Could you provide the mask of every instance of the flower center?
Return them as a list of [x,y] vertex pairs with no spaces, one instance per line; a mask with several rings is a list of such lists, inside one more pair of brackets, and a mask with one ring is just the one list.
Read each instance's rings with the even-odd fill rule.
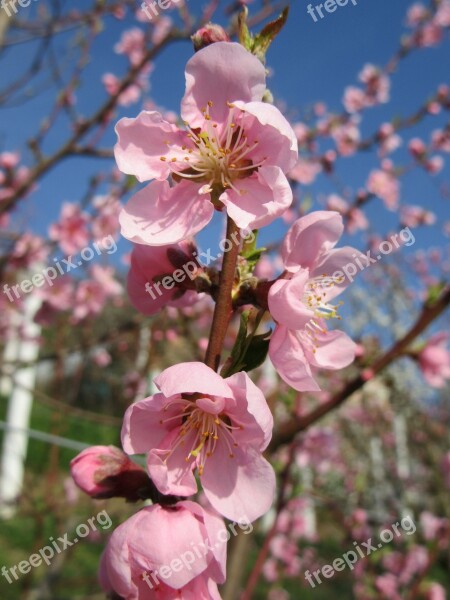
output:
[[219,443],[225,444],[230,458],[234,458],[233,449],[239,446],[234,437],[234,431],[243,429],[242,425],[232,425],[230,418],[225,414],[212,414],[201,409],[191,400],[181,398],[170,401],[164,408],[165,412],[175,404],[181,404],[181,411],[175,416],[160,420],[160,424],[164,424],[181,419],[182,423],[176,436],[172,442],[171,448],[167,450],[167,455],[164,460],[165,463],[179,446],[184,446],[189,439],[189,448],[185,458],[186,462],[193,460],[197,462],[199,476],[203,474],[206,461],[214,452]]
[[316,318],[328,319],[335,318],[341,320],[341,318],[338,314],[338,309],[344,303],[341,301],[336,304],[332,304],[324,300],[327,296],[327,290],[340,283],[345,279],[326,275],[325,273],[308,280],[306,285],[303,297],[303,302],[310,310],[314,311]]
[[342,317],[338,313],[339,307],[344,303],[341,301],[336,304],[332,304],[324,300],[327,296],[327,290],[331,288],[335,285],[343,282],[344,277],[335,277],[323,274],[309,280],[306,285],[303,297],[303,302],[308,308],[314,312],[315,318],[311,318],[300,335],[302,339],[307,345],[312,346],[312,352],[315,353],[318,345],[317,333],[327,334],[327,329],[322,326],[320,321],[324,319],[327,320],[334,318],[342,321]]
[[[207,193],[217,189],[223,190],[230,188],[242,195],[247,192],[242,189],[237,189],[233,182],[248,177],[264,163],[267,157],[255,163],[247,156],[258,147],[259,141],[255,139],[249,140],[243,126],[237,123],[236,113],[237,109],[234,104],[227,102],[229,112],[228,117],[223,129],[211,119],[210,112],[214,102],[209,101],[206,108],[202,110],[205,120],[203,129],[193,129],[185,122],[189,137],[193,143],[194,147],[182,146],[184,156],[170,159],[172,163],[177,163],[177,169],[171,169],[175,178],[187,179],[206,183],[201,192]],[[187,169],[178,168],[182,162],[188,165]],[[168,161],[167,156],[160,156],[161,161]]]

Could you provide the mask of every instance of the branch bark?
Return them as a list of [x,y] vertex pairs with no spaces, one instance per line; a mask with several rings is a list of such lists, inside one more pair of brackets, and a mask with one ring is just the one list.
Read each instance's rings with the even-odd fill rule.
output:
[[239,229],[232,219],[228,216],[226,238],[231,245],[230,251],[225,251],[219,283],[219,288],[208,345],[205,358],[205,362],[208,366],[217,371],[219,365],[224,342],[231,316],[233,311],[232,300],[232,290],[236,272],[237,259],[240,251],[241,235]]

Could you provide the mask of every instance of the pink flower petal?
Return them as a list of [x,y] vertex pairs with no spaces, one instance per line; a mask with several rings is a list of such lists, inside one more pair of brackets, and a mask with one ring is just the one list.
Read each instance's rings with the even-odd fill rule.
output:
[[173,244],[192,236],[204,227],[212,219],[214,208],[210,201],[210,194],[199,194],[200,185],[184,180],[171,189],[167,182],[154,181],[133,196],[120,214],[119,219],[121,226],[121,232],[124,237],[136,243],[160,246]]
[[[206,532],[200,521],[187,509],[183,508],[176,510],[166,509],[155,505],[143,509],[132,517],[127,522],[134,520],[133,535],[129,535],[127,542],[130,549],[130,554],[137,566],[141,568],[143,572],[153,565],[170,565],[172,560],[182,556],[184,552],[192,551],[192,542],[199,547],[204,541]],[[161,571],[158,575],[161,581],[172,588],[179,589],[188,583],[207,569],[210,556],[197,554],[193,563],[176,570],[169,569],[170,575],[164,580]],[[149,513],[151,517],[151,523],[148,518]]]
[[214,396],[233,397],[233,392],[224,379],[203,363],[199,362],[189,362],[175,365],[164,370],[154,381],[157,386],[166,397],[182,394],[195,393],[201,393]]
[[325,278],[330,277],[336,274],[333,284],[328,287],[326,285],[320,288],[321,293],[325,294],[322,301],[327,302],[343,292],[352,282],[347,278],[346,274],[341,269],[347,265],[353,265],[356,271],[356,276],[361,270],[358,265],[357,260],[362,264],[364,269],[367,265],[366,256],[352,247],[347,246],[340,248],[331,250],[325,254],[323,260],[318,262],[313,273],[310,275],[313,277],[320,275],[325,275]]
[[203,523],[207,534],[205,537],[216,542],[209,550],[213,555],[214,559],[208,567],[207,572],[217,583],[222,583],[226,580],[226,575],[227,541],[221,542],[222,533],[225,529],[223,519],[217,513],[202,507],[198,504],[189,500],[177,502],[177,506],[185,507]]
[[243,431],[236,431],[234,435],[238,443],[241,439],[247,443],[260,440],[259,451],[264,451],[267,447],[272,437],[273,423],[273,416],[271,411],[268,406],[263,393],[253,382],[245,372],[239,372],[227,378],[226,381],[232,390],[237,403],[234,408],[227,411],[232,421],[235,415],[239,423],[243,425]]
[[288,231],[282,247],[282,255],[286,270],[294,272],[300,268],[309,268],[311,271],[315,267],[316,261],[321,252],[327,251],[333,248],[343,233],[344,227],[341,215],[333,211],[315,211],[297,220]]
[[265,90],[265,69],[261,62],[239,44],[226,42],[217,42],[197,52],[188,62],[186,66],[186,91],[181,106],[182,118],[193,128],[202,126],[204,122],[204,117],[201,110],[207,107],[209,102],[213,103],[210,112],[212,119],[220,123],[224,123],[228,117],[229,111],[227,101],[232,102],[236,100],[247,102],[261,100]]
[[238,192],[233,189],[229,189],[221,195],[220,199],[226,207],[228,214],[241,229],[250,228],[259,228],[267,225],[285,212],[292,202],[292,191],[286,177],[279,167],[274,166],[260,167],[258,173],[247,178],[236,180],[234,185]]
[[167,451],[171,446],[172,441],[176,438],[179,433],[179,427],[170,432],[159,445],[159,448],[153,448],[149,453],[147,459],[148,472],[152,480],[160,492],[164,494],[171,494],[183,496],[189,496],[197,493],[197,483],[193,474],[193,470],[195,466],[195,462],[189,463],[185,460],[192,444],[192,436],[187,436],[185,445],[180,445],[173,451],[169,457]]
[[249,448],[244,452],[237,448],[232,459],[224,447],[218,447],[211,457],[207,461],[202,479],[205,495],[213,507],[230,520],[252,522],[267,512],[273,501],[275,489],[275,475],[272,467],[259,452]]
[[304,301],[305,287],[310,278],[308,269],[302,269],[289,280],[285,279],[277,280],[272,286],[269,292],[268,300],[269,308],[272,318],[279,323],[293,330],[298,330],[303,329],[308,322],[314,317],[314,311],[308,309]]
[[154,396],[136,402],[127,408],[125,414],[121,433],[122,447],[127,454],[138,454],[147,452],[153,447],[158,445],[167,433],[167,429],[160,424],[161,414],[166,400],[162,394],[155,394]]
[[[180,146],[192,146],[191,140],[187,137],[187,133],[176,126],[165,121],[159,113],[154,111],[143,111],[135,118],[123,118],[116,124],[116,132],[118,136],[118,141],[114,149],[117,165],[122,172],[133,175],[141,182],[153,179],[166,180],[170,173],[170,159],[175,158],[181,160],[185,153]],[[161,160],[162,155],[166,157],[166,161]]]
[[[258,143],[248,157],[252,159],[253,164],[258,163],[267,157],[267,164],[280,167],[285,172],[289,172],[296,164],[298,157],[298,145],[297,138],[290,124],[277,107],[267,103],[259,102],[251,102],[247,103],[238,101],[234,104],[244,112],[242,122],[249,142],[257,139]],[[247,122],[253,117],[253,125]]]
[[269,356],[278,373],[286,383],[298,391],[320,391],[320,388],[314,378],[308,361],[305,355],[302,344],[295,332],[288,329],[281,325],[276,327],[271,339],[269,349]]
[[337,370],[344,368],[353,362],[355,358],[356,345],[346,333],[338,330],[329,331],[325,334],[317,333],[316,338],[316,349],[315,353],[308,354],[308,359],[311,365],[322,368]]

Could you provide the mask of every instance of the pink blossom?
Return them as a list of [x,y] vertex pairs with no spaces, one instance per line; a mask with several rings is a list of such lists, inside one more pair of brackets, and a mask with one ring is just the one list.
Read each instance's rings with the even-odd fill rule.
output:
[[325,103],[321,102],[316,102],[313,107],[314,112],[316,116],[322,116],[326,114],[327,110],[327,106]]
[[314,182],[319,173],[321,172],[322,168],[319,162],[317,161],[310,160],[300,157],[297,162],[293,169],[290,171],[289,176],[293,180],[305,185],[308,185]]
[[27,268],[36,263],[43,263],[47,258],[49,253],[49,249],[45,241],[40,237],[26,232],[15,243],[11,256],[11,265],[17,268]]
[[450,27],[450,0],[442,0],[439,6],[435,16],[434,21],[438,26],[445,28]]
[[111,355],[110,355],[108,351],[103,348],[99,348],[92,353],[92,359],[97,366],[102,367],[108,366],[112,361]]
[[389,101],[390,82],[388,77],[373,65],[367,64],[359,75],[359,79],[366,85],[366,95],[367,99],[366,101],[368,106],[372,106],[379,103],[385,103]]
[[[142,88],[136,84],[130,84],[125,90],[121,92],[118,98],[118,104],[122,106],[128,106],[139,101],[142,93]],[[111,96],[115,96],[118,94],[120,86],[120,79],[112,73],[105,73],[102,77],[102,82],[107,92]]]
[[355,120],[354,120],[332,129],[331,134],[336,143],[337,151],[343,156],[349,156],[355,153],[358,147],[358,143],[360,142],[360,132]]
[[425,166],[424,164],[426,170],[430,173],[434,175],[439,173],[442,169],[444,165],[444,161],[442,157],[440,156],[434,156],[426,160]]
[[275,483],[274,471],[261,454],[271,439],[273,418],[262,393],[242,371],[224,380],[204,363],[192,362],[171,366],[154,380],[161,392],[135,403],[126,411],[122,433],[122,443],[125,451],[130,454],[148,452],[149,475],[161,493],[186,496],[197,493],[197,484],[192,471],[197,468],[205,495],[215,509],[228,518],[238,520],[244,517],[251,522],[266,512],[272,503]]
[[423,159],[427,151],[425,143],[419,138],[414,138],[410,140],[408,146],[409,150],[413,157],[417,159]]
[[101,286],[105,295],[109,297],[113,297],[122,295],[123,290],[122,285],[117,281],[114,278],[115,269],[112,267],[105,267],[98,265],[93,265],[90,270],[93,280],[99,283]]
[[424,209],[420,206],[411,205],[413,206],[405,206],[401,207],[400,211],[400,215],[401,223],[406,226],[411,227],[416,227],[420,225],[433,225],[436,221],[436,215],[433,213]]
[[407,584],[419,573],[423,572],[426,568],[429,557],[428,550],[423,546],[416,545],[411,547],[407,553],[403,569],[399,577],[399,582],[403,585]]
[[[292,192],[284,173],[292,169],[297,157],[297,141],[291,127],[279,110],[272,105],[261,102],[265,87],[265,69],[258,59],[236,43],[218,42],[198,51],[188,62],[186,68],[186,92],[182,102],[181,115],[187,126],[187,131],[165,121],[157,111],[143,111],[134,119],[124,118],[115,126],[119,138],[114,151],[120,171],[136,176],[139,181],[156,179],[132,198],[121,213],[122,235],[134,242],[158,246],[176,243],[197,233],[212,219],[215,207],[221,211],[223,207],[240,228],[259,228],[271,222],[288,208],[292,201]],[[167,181],[170,175],[176,183],[172,188]]]
[[73,312],[74,323],[80,321],[90,316],[98,315],[102,310],[107,299],[107,295],[99,282],[92,280],[83,280],[78,285],[75,295],[75,306]]
[[7,170],[11,170],[15,168],[19,164],[20,160],[20,153],[16,152],[4,152],[0,154],[0,167]]
[[64,275],[55,280],[51,286],[47,285],[36,290],[36,293],[43,299],[44,303],[48,303],[53,309],[60,311],[64,311],[73,307],[74,281],[69,275]]
[[355,344],[343,331],[327,331],[326,320],[338,317],[338,306],[330,302],[348,286],[341,268],[362,255],[350,247],[333,249],[344,230],[342,218],[338,213],[330,211],[317,211],[297,220],[288,232],[282,246],[285,274],[284,278],[277,280],[270,289],[268,300],[270,312],[277,325],[270,341],[269,355],[281,378],[298,391],[320,391],[311,368],[340,369],[348,365],[354,360]]
[[437,150],[445,152],[450,152],[450,129],[446,128],[445,130],[436,130],[432,132],[432,147]]
[[437,583],[432,583],[428,588],[426,594],[426,600],[446,600],[447,596],[444,588],[441,584]]
[[68,255],[74,254],[88,245],[90,238],[88,228],[89,217],[86,213],[82,212],[81,208],[78,204],[72,203],[64,203],[62,207],[60,221],[49,226],[49,235],[51,239],[57,241],[62,251]]
[[73,459],[70,464],[72,477],[78,487],[91,497],[98,499],[116,497],[124,497],[135,501],[139,499],[138,491],[147,483],[148,477],[143,469],[131,461],[120,449],[113,446],[93,446],[84,450]]
[[422,23],[426,19],[428,15],[428,11],[426,7],[421,3],[417,2],[412,5],[408,10],[407,15],[407,25],[412,28],[416,27]]
[[344,106],[348,113],[353,113],[360,112],[367,104],[366,96],[363,90],[354,86],[350,86],[345,89],[343,101]]
[[395,133],[395,129],[391,123],[383,123],[379,129],[378,134],[379,141],[380,147],[380,155],[383,156],[392,152],[398,148],[402,144],[402,140],[400,136]]
[[428,384],[433,387],[438,388],[444,387],[446,380],[450,378],[450,351],[446,349],[446,344],[449,338],[448,334],[443,331],[432,336],[428,341],[425,346],[420,352],[418,356],[419,365],[423,375]]
[[[187,290],[186,283],[190,282],[201,273],[202,269],[193,254],[196,246],[191,242],[185,241],[178,244],[157,247],[135,244],[131,257],[131,266],[127,280],[127,288],[130,299],[134,307],[145,315],[154,315],[166,305],[179,307],[191,305],[198,298],[198,294],[192,290]],[[172,276],[177,270],[177,278],[180,279],[180,269],[185,285],[178,285]],[[165,287],[162,283],[165,276],[170,276],[169,287]]]
[[394,211],[398,205],[400,185],[398,179],[390,172],[386,170],[373,170],[370,174],[367,183],[367,188],[369,192],[377,196],[383,200],[387,208]]
[[105,592],[115,591],[118,595],[126,600],[175,600],[182,597],[188,600],[221,600],[216,584],[225,582],[226,566],[226,544],[221,541],[225,527],[221,518],[191,501],[182,501],[173,506],[166,507],[156,504],[144,508],[120,525],[113,533],[109,540],[101,559],[99,578]]
[[118,234],[118,217],[122,207],[120,203],[117,199],[106,196],[99,196],[94,199],[93,204],[99,213],[92,219],[92,232],[94,239],[99,240],[109,236],[116,238]]
[[428,22],[416,33],[415,38],[415,42],[418,47],[432,47],[437,45],[441,42],[443,34],[442,27],[434,22]]
[[382,594],[382,598],[385,598],[391,600],[401,600],[401,597],[398,592],[398,586],[397,579],[391,574],[386,574],[377,577],[375,582],[377,590]]
[[161,16],[155,21],[151,37],[151,42],[155,45],[160,44],[165,38],[173,27],[173,21],[170,17],[166,16]]
[[427,109],[428,113],[432,115],[436,115],[440,113],[442,108],[440,103],[436,101],[429,101],[427,105]]
[[270,582],[274,582],[278,580],[279,576],[277,560],[273,559],[268,559],[264,564],[263,570],[263,574],[266,580]]
[[311,130],[310,129],[306,124],[299,122],[295,124],[294,123],[293,130],[297,138],[298,143],[300,146],[305,145],[307,144],[310,134]]
[[435,541],[443,536],[446,532],[448,528],[448,523],[447,519],[443,518],[439,518],[427,511],[423,511],[420,516],[420,522],[424,537],[426,541]]
[[132,65],[137,65],[143,59],[145,48],[145,36],[144,31],[137,27],[124,31],[119,42],[114,47],[115,53],[127,55]]
[[70,505],[76,505],[78,501],[80,495],[80,491],[71,477],[66,477],[63,482],[63,487],[66,501]]

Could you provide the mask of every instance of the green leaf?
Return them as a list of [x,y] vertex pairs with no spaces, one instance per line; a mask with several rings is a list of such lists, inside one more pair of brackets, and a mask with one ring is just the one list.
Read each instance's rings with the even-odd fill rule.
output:
[[[261,334],[255,335],[257,329],[264,313],[253,309],[242,312],[239,330],[236,341],[229,357],[222,368],[221,375],[227,377],[235,373],[242,371],[250,371],[261,365],[265,360],[268,352],[271,330]],[[250,333],[248,333],[249,324],[250,322]]]
[[262,255],[267,249],[265,248],[257,248],[257,242],[258,230],[253,230],[253,234],[252,239],[247,242],[244,241],[243,247],[241,251],[241,256],[246,259],[247,265],[246,272],[251,274]]
[[256,230],[258,229],[252,230],[252,236],[247,239],[244,238],[243,248],[242,246],[241,254],[244,258],[248,258],[256,249],[257,245],[258,230]]
[[248,372],[258,367],[263,364],[267,356],[269,348],[270,336],[273,330],[269,330],[263,334],[253,337],[243,358],[241,370]]
[[269,23],[262,29],[260,33],[256,35],[253,41],[253,47],[252,51],[260,60],[264,61],[267,51],[271,44],[286,24],[289,12],[289,7],[286,7],[277,19]]
[[254,41],[252,36],[247,25],[248,9],[245,5],[238,17],[238,37],[240,44],[244,46],[248,51],[252,52],[253,46]]
[[238,334],[233,348],[230,357],[234,363],[239,360],[244,348],[247,335],[247,329],[250,312],[249,310],[242,312]]

